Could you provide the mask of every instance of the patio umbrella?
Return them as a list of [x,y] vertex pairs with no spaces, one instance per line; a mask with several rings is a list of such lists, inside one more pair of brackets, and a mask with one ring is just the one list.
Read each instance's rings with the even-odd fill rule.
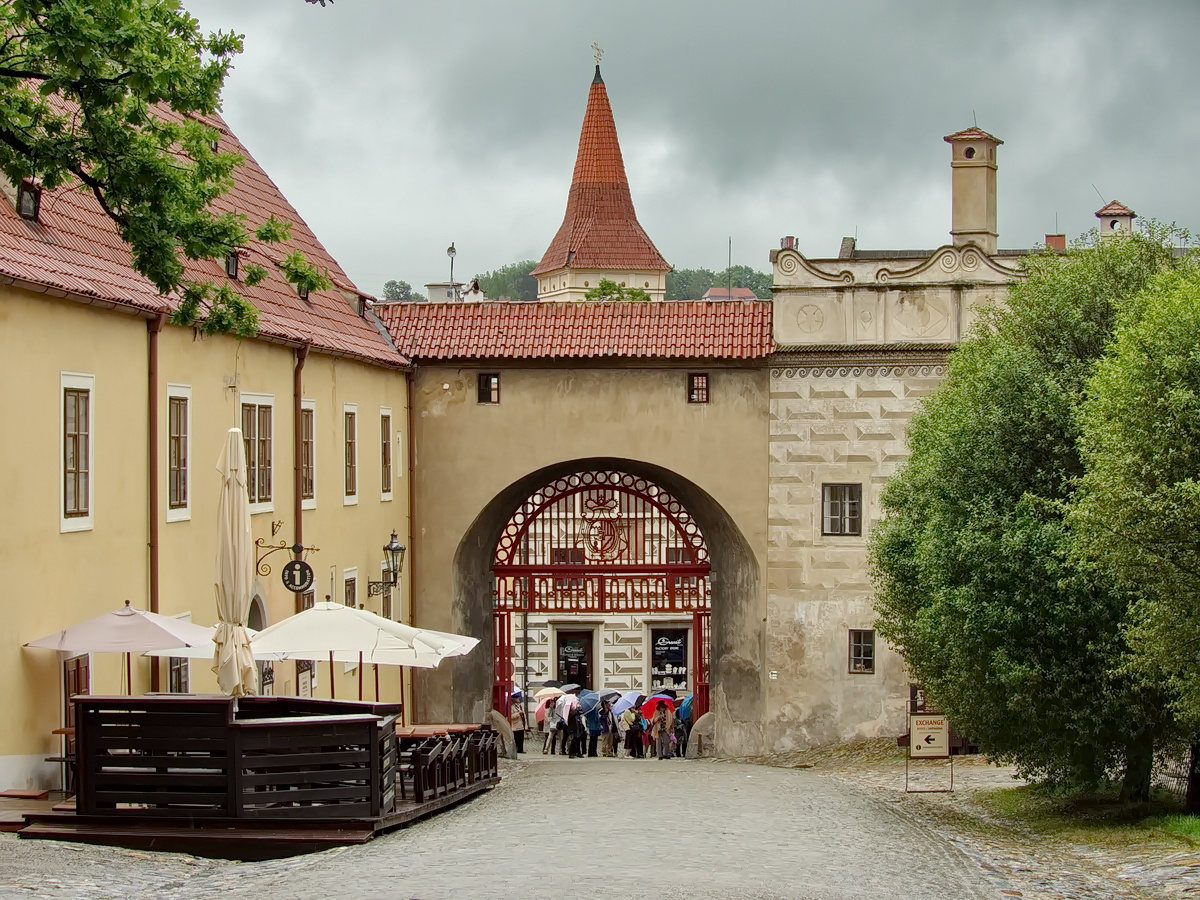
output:
[[612,711],[614,715],[620,715],[626,711],[633,708],[638,705],[640,701],[644,699],[644,695],[637,691],[630,691],[623,694],[617,702],[613,705]]
[[280,653],[282,658],[301,659],[328,659],[330,664],[331,696],[333,692],[333,665],[336,661],[423,667],[436,667],[442,658],[461,655],[471,650],[479,642],[472,638],[424,630],[390,620],[365,610],[326,601],[268,627],[253,638],[251,646],[255,652]]
[[211,643],[211,630],[183,620],[171,618],[131,607],[127,599],[124,607],[27,643],[25,646],[77,653],[104,652],[117,652],[126,654],[126,681],[131,693],[130,653],[180,646],[203,646]]
[[551,686],[546,686],[537,691],[534,695],[534,699],[541,700],[551,697],[561,696],[564,692],[559,688]]
[[[212,659],[216,651],[214,638],[215,626],[207,629],[209,636],[209,641],[205,644],[201,644],[150,650],[142,654],[148,657],[168,657],[198,659]],[[283,654],[263,652],[253,652],[255,660],[268,661],[276,661],[286,658]],[[258,632],[252,629],[246,628],[251,641]]]
[[243,437],[240,428],[230,428],[217,468],[221,475],[222,486],[218,504],[218,524],[215,593],[218,621],[213,638],[216,646],[213,669],[222,692],[235,697],[258,692],[258,672],[249,645],[250,640],[246,627],[255,570],[255,554],[250,519]]

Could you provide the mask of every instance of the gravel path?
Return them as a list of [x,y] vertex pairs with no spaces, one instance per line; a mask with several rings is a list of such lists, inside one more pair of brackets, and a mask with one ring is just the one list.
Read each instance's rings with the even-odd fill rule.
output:
[[0,897],[187,900],[191,898],[417,898],[423,900],[590,897],[671,900],[877,900],[895,895],[946,900],[994,900],[1002,895],[1003,877],[983,867],[974,849],[954,840],[893,804],[811,770],[704,761],[570,760],[538,756],[506,768],[499,788],[460,807],[362,846],[266,863],[234,863],[0,836]]

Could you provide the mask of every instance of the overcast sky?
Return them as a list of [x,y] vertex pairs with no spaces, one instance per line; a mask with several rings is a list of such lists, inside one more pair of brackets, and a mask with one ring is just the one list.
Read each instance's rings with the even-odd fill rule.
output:
[[768,251],[790,233],[809,257],[835,256],[841,236],[855,234],[866,249],[933,248],[949,241],[949,147],[941,138],[974,122],[1006,141],[998,152],[1000,246],[1030,247],[1056,228],[1073,237],[1094,226],[1102,195],[1150,217],[1200,230],[1200,52],[1200,3],[1190,0],[1139,3],[1072,0],[979,2],[750,0],[456,0],[340,0],[324,8],[297,0],[183,0],[204,27],[244,33],[246,48],[225,86],[226,120],[361,288],[376,294],[391,277],[419,284],[448,278],[447,245],[457,243],[456,277],[469,277],[519,259],[540,258],[561,222],[598,41],[605,50],[602,66],[640,221],[667,259],[677,267],[724,268],[730,236],[734,261],[769,271]]

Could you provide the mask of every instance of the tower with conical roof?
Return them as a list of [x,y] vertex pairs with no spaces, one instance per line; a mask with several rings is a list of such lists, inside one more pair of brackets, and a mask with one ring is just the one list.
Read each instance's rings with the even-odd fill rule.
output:
[[598,61],[586,108],[564,220],[540,262],[531,274],[538,279],[538,299],[550,301],[581,301],[604,277],[629,288],[641,288],[654,300],[664,300],[666,273],[672,269],[637,221],[607,92]]

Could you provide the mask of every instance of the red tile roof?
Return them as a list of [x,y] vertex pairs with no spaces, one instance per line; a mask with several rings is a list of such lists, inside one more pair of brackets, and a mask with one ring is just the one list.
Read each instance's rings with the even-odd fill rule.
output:
[[1136,217],[1136,213],[1117,201],[1111,201],[1095,213],[1095,217],[1102,218],[1112,216],[1123,216]]
[[758,359],[773,351],[770,301],[710,301],[529,302],[439,303],[406,302],[377,306],[376,311],[388,328],[402,353],[413,359],[508,358],[512,359],[625,357],[693,359]]
[[976,127],[971,127],[944,137],[945,141],[949,142],[957,140],[983,140],[992,141],[998,144],[1004,144],[1002,140]]
[[666,271],[672,269],[637,221],[607,92],[597,66],[582,126],[576,162],[563,222],[538,266],[531,273],[535,275],[562,268]]
[[[235,172],[236,186],[212,205],[216,211],[234,209],[246,215],[251,230],[272,215],[292,222],[291,240],[272,247],[251,238],[242,261],[262,264],[270,275],[254,288],[239,284],[234,287],[259,309],[260,338],[291,343],[309,343],[315,350],[390,366],[403,366],[408,362],[387,342],[370,316],[360,316],[354,307],[362,295],[279,190],[217,115],[204,120],[220,131],[221,150],[239,153],[245,161]],[[94,198],[70,186],[43,193],[38,223],[22,220],[8,202],[0,198],[0,280],[55,294],[64,293],[109,304],[151,312],[170,312],[177,299],[160,296],[152,284],[132,268],[129,247],[122,241],[114,223],[103,212]],[[309,302],[302,301],[276,264],[291,249],[300,249],[311,263],[328,270],[334,288],[310,294]],[[185,261],[186,278],[226,281],[222,261]]]

